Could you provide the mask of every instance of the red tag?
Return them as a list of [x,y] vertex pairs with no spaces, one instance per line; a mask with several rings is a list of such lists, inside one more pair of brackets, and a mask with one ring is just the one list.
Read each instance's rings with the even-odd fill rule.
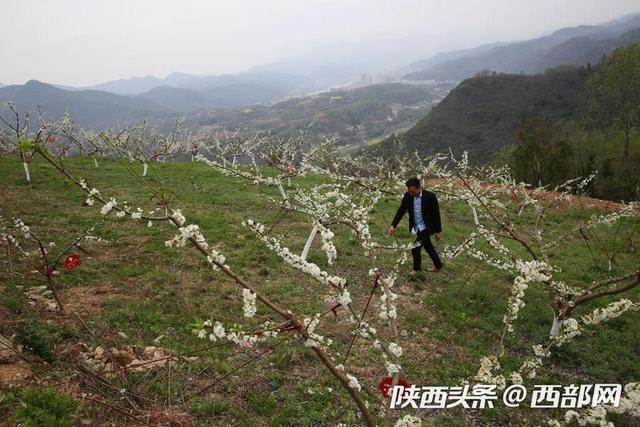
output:
[[[378,387],[380,391],[383,395],[385,397],[389,397],[389,390],[391,387],[393,379],[392,377],[384,377],[380,382],[378,386]],[[396,385],[400,385],[406,388],[410,387],[410,385],[405,379],[401,378],[398,379],[398,384]]]
[[68,270],[72,270],[76,268],[80,265],[80,255],[78,254],[70,254],[70,255],[66,257],[63,264],[64,268]]

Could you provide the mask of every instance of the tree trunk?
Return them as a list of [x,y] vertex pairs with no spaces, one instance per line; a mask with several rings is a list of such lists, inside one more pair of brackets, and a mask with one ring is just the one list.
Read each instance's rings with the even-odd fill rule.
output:
[[554,314],[554,318],[550,334],[551,337],[555,337],[558,335],[562,325],[563,321],[563,319],[559,319],[555,313]]
[[27,162],[23,162],[23,166],[27,183],[31,184],[31,179],[30,175],[29,166]]
[[317,226],[314,225],[314,226],[309,235],[304,247],[301,257],[304,260],[306,260],[309,251],[314,239],[317,234],[318,230]]
[[477,213],[477,209],[473,206],[471,206],[473,217],[474,224],[475,226],[479,226],[479,221]]

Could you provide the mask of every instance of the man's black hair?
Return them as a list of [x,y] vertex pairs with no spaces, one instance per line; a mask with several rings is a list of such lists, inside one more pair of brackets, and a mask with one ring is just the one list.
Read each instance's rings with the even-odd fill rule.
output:
[[414,187],[419,188],[421,185],[420,180],[417,178],[410,178],[405,182],[406,187]]

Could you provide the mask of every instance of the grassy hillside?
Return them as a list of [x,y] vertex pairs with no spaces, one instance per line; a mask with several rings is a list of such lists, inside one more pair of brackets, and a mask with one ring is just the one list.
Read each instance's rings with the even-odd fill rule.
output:
[[[517,143],[517,132],[529,117],[543,117],[553,121],[576,118],[580,113],[580,98],[584,83],[589,74],[589,70],[582,68],[559,68],[534,76],[499,74],[489,75],[467,79],[453,90],[425,117],[413,127],[399,137],[410,151],[417,150],[422,154],[431,154],[437,152],[448,152],[449,147],[459,154],[466,149],[474,161],[487,161],[498,150],[507,145]],[[378,147],[379,153],[391,149],[393,141],[387,140]]]
[[[22,164],[15,158],[0,159],[0,216],[9,219],[19,216],[46,242],[56,241],[61,249],[86,228],[97,223],[95,234],[109,242],[87,244],[79,269],[63,273],[57,278],[69,314],[62,318],[26,301],[25,292],[42,284],[38,276],[21,269],[13,275],[4,251],[0,257],[0,333],[48,346],[54,355],[48,363],[27,352],[29,363],[21,362],[33,375],[19,386],[52,387],[81,399],[81,393],[91,392],[86,378],[77,374],[76,358],[83,348],[161,345],[172,353],[183,354],[204,348],[208,343],[193,336],[189,323],[210,317],[232,323],[242,311],[242,295],[227,277],[210,271],[190,247],[179,250],[163,245],[176,229],[101,216],[98,208],[81,205],[85,198],[46,163],[37,160],[32,163],[33,188],[23,184]],[[180,360],[173,368],[129,373],[127,379],[112,378],[116,386],[133,390],[147,399],[138,404],[155,410],[151,423],[184,415],[199,425],[312,425],[359,424],[344,392],[316,362],[310,350],[297,343],[278,345],[273,352],[225,378],[206,395],[184,402],[186,395],[255,356],[255,349],[217,348],[190,354],[196,360]],[[173,190],[188,220],[199,224],[212,244],[227,256],[227,263],[273,300],[289,304],[309,315],[326,309],[326,303],[316,297],[319,284],[285,266],[240,223],[249,218],[271,225],[278,217],[268,196],[277,197],[276,190],[258,190],[195,163],[161,164],[145,180],[129,175],[126,162],[102,161],[94,183],[104,193],[133,204],[152,206],[144,180],[160,181]],[[478,370],[478,358],[497,349],[507,294],[490,304],[513,278],[465,258],[446,262],[443,272],[411,281],[405,273],[398,280],[400,333],[406,344],[405,378],[418,385],[457,385]],[[631,312],[609,322],[602,327],[584,332],[574,344],[557,350],[534,384],[621,383],[640,380],[640,314]],[[494,410],[475,411],[459,409],[435,412],[428,417],[431,424],[440,426],[479,425],[539,425],[553,411],[507,410],[501,406]],[[551,312],[541,289],[531,288],[519,316],[517,334],[508,339],[510,346],[525,349],[548,336]],[[582,240],[570,238],[557,262],[563,270],[558,277],[578,278],[585,283],[607,276],[605,267],[595,265]],[[474,226],[467,204],[442,201],[443,241],[435,245],[459,244]],[[340,274],[350,277],[366,260],[357,255],[356,243],[348,230],[335,228]],[[274,230],[296,252],[301,250],[309,229],[296,213],[283,217]],[[95,425],[111,422],[123,423],[123,415],[86,399],[76,411],[76,421]],[[548,213],[549,222],[559,231],[568,229],[600,210],[569,206]],[[371,232],[382,241],[393,241],[383,236],[402,194],[387,196],[379,205]],[[637,236],[628,241],[629,249],[616,258],[613,274],[637,268]],[[475,84],[516,88],[523,77],[496,77],[465,83],[459,91],[472,91]],[[370,291],[369,277],[352,277],[352,299],[362,309]],[[385,373],[373,368],[357,374],[374,390]],[[0,388],[0,419],[6,419],[17,408]],[[365,365],[370,347],[356,343],[352,356]],[[315,245],[309,259],[329,271],[323,252]],[[77,172],[92,166],[71,158],[66,165]],[[410,240],[404,220],[397,234],[401,242]],[[468,328],[450,339],[447,335],[476,316]],[[323,179],[309,175],[303,185],[319,183]],[[621,418],[618,425],[638,425],[636,420]],[[575,73],[566,73],[569,94]],[[264,320],[267,311],[258,307],[257,319]],[[627,296],[637,302],[640,293],[637,289]],[[165,415],[167,401],[174,412]],[[534,93],[540,82],[527,87]],[[434,354],[427,360],[421,360],[430,350]],[[520,221],[532,220],[524,214]]]

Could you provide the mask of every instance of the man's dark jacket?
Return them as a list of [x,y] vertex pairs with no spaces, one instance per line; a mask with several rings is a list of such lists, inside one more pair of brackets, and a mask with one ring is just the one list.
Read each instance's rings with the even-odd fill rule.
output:
[[[421,199],[422,205],[422,211],[423,219],[427,227],[427,233],[430,235],[441,232],[441,221],[438,201],[435,193],[424,189],[422,189],[422,195]],[[409,230],[411,231],[414,227],[414,220],[413,201],[414,197],[406,191],[403,197],[401,204],[392,222],[393,226],[396,228],[406,211],[409,215]]]

